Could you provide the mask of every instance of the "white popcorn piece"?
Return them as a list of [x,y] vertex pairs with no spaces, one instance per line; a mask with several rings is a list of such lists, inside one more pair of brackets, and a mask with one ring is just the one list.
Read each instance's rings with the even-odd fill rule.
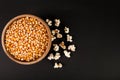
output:
[[52,21],[48,21],[48,26],[52,26]]
[[54,29],[55,33],[60,33],[60,30],[56,29],[55,30]]
[[50,21],[48,20],[50,19],[46,19],[46,22]]
[[62,38],[62,34],[58,33],[57,36],[57,38]]
[[52,49],[55,51],[59,51],[59,46],[57,44],[53,44],[54,48]]
[[56,53],[54,57],[53,53],[52,53],[48,56],[48,60],[54,60],[52,59],[57,60],[61,57],[60,53]]
[[61,57],[60,53],[56,53],[54,57],[55,60],[57,60]]
[[57,34],[59,38],[60,37],[62,36],[59,32],[61,31],[57,29],[54,30],[52,30],[52,35],[53,35]]
[[59,68],[62,68],[64,66],[60,63],[58,64]]
[[67,40],[68,42],[72,42],[73,40],[72,39],[72,35],[71,37],[68,33],[67,36]]
[[55,35],[56,34],[54,29],[53,31],[52,29],[52,35]]
[[48,60],[53,60],[54,59],[54,55],[52,53],[48,56]]
[[71,52],[68,52],[67,50],[64,50],[64,55],[68,58],[72,57],[70,55]]
[[68,50],[75,51],[76,48],[75,45],[69,45],[68,48]]
[[55,26],[58,27],[59,27],[60,23],[60,19],[56,19],[54,20],[55,22]]
[[46,23],[47,21],[48,26],[52,26],[52,21],[48,19],[46,19]]
[[52,36],[52,40],[53,42],[56,38],[56,37],[52,35],[51,38]]
[[54,68],[62,68],[64,66],[60,63],[56,63],[55,61]]
[[53,42],[56,38],[55,35],[52,39]]
[[65,33],[69,33],[69,28],[67,27],[64,28]]
[[66,47],[63,41],[58,45],[62,48],[65,49],[66,49]]
[[55,61],[54,68],[59,68],[59,66]]

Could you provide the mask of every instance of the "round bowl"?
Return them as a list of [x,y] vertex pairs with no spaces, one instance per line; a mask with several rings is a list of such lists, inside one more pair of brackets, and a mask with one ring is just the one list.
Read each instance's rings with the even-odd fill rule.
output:
[[[24,65],[29,65],[37,63],[45,58],[49,51],[51,47],[51,32],[49,27],[45,22],[44,20],[39,17],[33,15],[27,14],[22,14],[24,15],[20,15],[16,17],[15,17],[8,22],[5,26],[3,30],[1,39],[2,43],[2,46],[5,53],[11,60],[17,63]],[[17,59],[13,57],[14,56],[10,54],[7,50],[5,44],[5,39],[6,31],[11,23],[16,20],[20,18],[24,18],[22,17],[31,17],[36,19],[43,24],[47,31],[49,39],[48,41],[48,45],[45,51],[42,56],[37,59],[30,61],[22,61]]]

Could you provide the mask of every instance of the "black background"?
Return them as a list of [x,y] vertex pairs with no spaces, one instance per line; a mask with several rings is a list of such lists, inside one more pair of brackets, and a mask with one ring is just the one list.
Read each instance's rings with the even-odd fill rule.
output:
[[12,18],[18,15],[23,14],[32,14],[40,17],[44,19],[49,18],[59,18],[66,24],[70,27],[71,34],[72,34],[74,38],[74,42],[77,48],[76,52],[74,53],[70,59],[64,59],[63,63],[65,63],[64,67],[61,69],[53,69],[53,65],[46,59],[45,59],[38,63],[33,65],[27,66],[20,65],[13,62],[5,55],[3,50],[1,46],[0,49],[0,80],[53,80],[68,80],[66,79],[73,80],[101,80],[105,79],[114,80],[118,79],[119,80],[120,74],[120,40],[119,36],[120,32],[119,26],[120,28],[120,20],[118,2],[92,2],[91,0],[87,1],[83,0],[84,1],[70,0],[72,1],[62,0],[13,0],[1,0],[0,3],[0,30],[1,34],[6,23]]

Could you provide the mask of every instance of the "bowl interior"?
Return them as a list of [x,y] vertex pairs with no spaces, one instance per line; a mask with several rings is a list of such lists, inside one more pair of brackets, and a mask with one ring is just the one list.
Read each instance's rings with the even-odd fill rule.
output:
[[[20,15],[16,17],[15,17],[8,22],[4,28],[2,34],[2,39],[1,37],[2,41],[2,46],[4,51],[9,58],[15,62],[19,63],[20,64],[27,65],[34,64],[40,61],[45,58],[49,51],[51,47],[51,32],[49,27],[45,22],[45,21],[38,17],[33,15],[27,14],[22,14],[24,15]],[[36,19],[43,24],[47,31],[49,40],[48,42],[48,46],[42,56],[37,59],[27,62],[28,61],[22,61],[18,60],[11,55],[6,49],[5,44],[5,39],[6,31],[11,23],[16,20],[20,18],[22,18],[23,17],[31,17]]]

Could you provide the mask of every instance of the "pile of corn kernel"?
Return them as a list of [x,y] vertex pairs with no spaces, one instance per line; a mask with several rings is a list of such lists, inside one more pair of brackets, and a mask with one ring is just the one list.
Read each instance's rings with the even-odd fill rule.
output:
[[52,47],[50,52],[47,58],[48,60],[53,61],[54,59],[54,68],[62,68],[63,66],[63,64],[58,60],[63,56],[67,57],[65,58],[70,58],[71,57],[71,53],[74,52],[75,52],[76,48],[74,44],[73,43],[73,38],[70,34],[70,30],[69,27],[68,27],[61,25],[61,23],[60,19],[54,19],[54,21],[50,20],[51,19],[46,19],[46,21],[48,25],[51,29],[52,36],[51,34],[52,38]]
[[35,18],[31,17],[22,17],[24,18],[20,18],[12,22],[6,31],[5,40],[5,46],[8,52],[16,59],[22,61],[32,61],[37,59],[42,56],[44,52],[45,52],[48,45],[48,34],[46,29],[44,25]]

